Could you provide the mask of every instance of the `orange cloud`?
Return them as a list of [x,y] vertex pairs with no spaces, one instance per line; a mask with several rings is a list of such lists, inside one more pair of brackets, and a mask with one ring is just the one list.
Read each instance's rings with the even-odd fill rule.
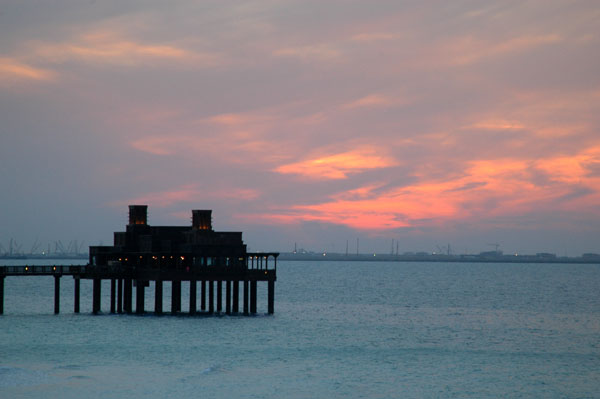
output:
[[589,170],[590,165],[596,165],[600,164],[600,146],[590,148],[574,156],[566,156],[540,160],[536,162],[536,167],[549,175],[552,180],[563,183],[582,183],[586,182],[591,184],[595,189],[600,191],[600,176],[595,177]]
[[98,31],[81,36],[73,41],[55,44],[51,43],[37,43],[34,50],[37,55],[56,62],[62,62],[73,59],[80,60],[86,62],[114,64],[128,66],[134,66],[158,60],[168,60],[186,63],[192,63],[196,66],[213,66],[218,64],[218,58],[216,54],[194,52],[180,47],[166,44],[145,43],[122,37],[112,32],[104,31]]
[[51,71],[31,66],[12,58],[0,58],[0,82],[5,81],[24,80],[47,81],[52,79],[55,77],[55,73]]
[[[381,190],[382,185],[370,185],[336,194],[323,203],[308,205],[294,205],[284,212],[275,212],[270,215],[261,215],[256,219],[275,223],[290,223],[306,221],[315,221],[343,225],[356,229],[371,230],[385,230],[410,226],[417,227],[430,224],[442,224],[449,221],[474,219],[483,220],[503,215],[517,216],[542,209],[595,209],[600,198],[600,174],[592,169],[600,164],[600,147],[595,147],[571,156],[556,157],[535,161],[526,161],[515,159],[477,160],[466,163],[463,173],[457,177],[438,181],[424,179],[412,185],[385,190]],[[548,178],[540,180],[540,172]]]
[[391,158],[381,155],[376,155],[374,150],[357,150],[310,159],[277,167],[274,171],[283,174],[296,174],[315,179],[343,179],[347,178],[349,174],[358,173],[366,170],[373,169],[384,168],[399,165],[396,161]]
[[341,107],[343,108],[350,109],[370,107],[384,107],[388,106],[401,105],[407,103],[404,101],[399,99],[393,98],[379,94],[371,94],[346,104]]
[[247,112],[245,113],[232,113],[218,114],[205,119],[206,122],[225,127],[229,127],[248,128],[249,126],[258,127],[262,127],[264,128],[268,126],[274,121],[275,117],[268,113],[255,113]]
[[505,120],[499,119],[489,119],[491,120],[486,120],[475,123],[466,127],[470,129],[491,130],[520,130],[526,127],[524,125],[516,121]]

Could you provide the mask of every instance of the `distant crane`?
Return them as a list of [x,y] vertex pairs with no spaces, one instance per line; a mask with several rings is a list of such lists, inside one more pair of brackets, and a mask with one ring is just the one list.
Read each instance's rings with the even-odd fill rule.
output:
[[12,238],[10,239],[9,254],[11,255],[16,254],[20,254],[21,252],[22,244],[18,244],[17,241]]
[[397,257],[398,253],[399,245],[398,240],[392,239],[391,242],[391,250],[390,254],[393,255],[391,256],[396,255]]
[[31,254],[34,254],[38,250],[41,245],[38,238],[37,237],[30,251]]
[[78,240],[74,240],[69,243],[68,248],[68,253],[72,254],[79,255],[83,249],[84,241],[78,242]]
[[59,240],[57,241],[55,241],[55,253],[64,255],[67,252],[64,247],[61,241]]
[[77,240],[73,240],[71,241],[70,241],[67,247],[67,251],[65,251],[69,254],[78,254],[80,248]]
[[444,253],[449,256],[451,253],[451,247],[449,243],[447,246],[443,246],[441,247],[438,245],[436,245],[438,255],[439,254],[444,254]]

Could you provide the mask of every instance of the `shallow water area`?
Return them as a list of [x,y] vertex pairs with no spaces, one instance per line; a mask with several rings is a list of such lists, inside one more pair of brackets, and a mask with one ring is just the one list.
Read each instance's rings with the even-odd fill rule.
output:
[[[109,308],[108,285],[103,286],[102,315],[91,316],[91,284],[81,281],[81,314],[73,314],[73,284],[66,277],[61,284],[61,314],[53,315],[53,279],[49,277],[8,277],[5,281],[5,314],[0,317],[0,391],[3,397],[20,398],[188,397],[301,398],[330,397],[365,398],[402,398],[600,397],[600,299],[596,292],[600,282],[600,265],[413,263],[371,262],[279,262],[274,315],[266,315],[266,286],[259,285],[258,316],[198,316],[112,315],[106,312]],[[153,310],[153,285],[146,289],[146,310]],[[182,310],[188,307],[185,283],[182,291]],[[169,295],[165,295],[164,309],[170,309]]]

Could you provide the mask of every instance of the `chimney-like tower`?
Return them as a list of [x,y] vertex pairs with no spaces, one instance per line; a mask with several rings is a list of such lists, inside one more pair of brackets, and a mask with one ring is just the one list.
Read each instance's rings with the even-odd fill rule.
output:
[[192,210],[192,225],[193,229],[202,230],[212,230],[212,210]]
[[148,205],[129,205],[129,225],[147,225],[147,211]]

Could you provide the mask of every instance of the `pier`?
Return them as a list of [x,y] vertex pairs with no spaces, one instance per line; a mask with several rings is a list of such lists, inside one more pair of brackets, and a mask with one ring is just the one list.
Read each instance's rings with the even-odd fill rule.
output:
[[[73,278],[74,312],[80,313],[80,279],[92,280],[92,314],[101,313],[101,292],[103,279],[110,281],[110,313],[145,314],[145,290],[154,281],[155,296],[154,313],[163,314],[164,281],[171,282],[171,314],[181,313],[181,291],[182,281],[189,285],[189,315],[214,313],[237,314],[251,315],[257,313],[257,283],[262,282],[267,284],[267,308],[269,314],[273,314],[278,252],[247,253],[241,237],[242,233],[216,232],[212,230],[211,211],[192,211],[192,227],[168,226],[149,226],[146,221],[147,205],[131,205],[129,223],[125,232],[115,232],[115,246],[90,246],[90,260],[87,265],[75,266],[60,265],[50,266],[0,266],[0,314],[4,314],[4,286],[6,277],[54,276],[54,314],[60,313],[60,299],[61,277],[68,276]],[[200,310],[197,306],[198,286],[200,286]],[[240,285],[243,291],[240,302]]]

